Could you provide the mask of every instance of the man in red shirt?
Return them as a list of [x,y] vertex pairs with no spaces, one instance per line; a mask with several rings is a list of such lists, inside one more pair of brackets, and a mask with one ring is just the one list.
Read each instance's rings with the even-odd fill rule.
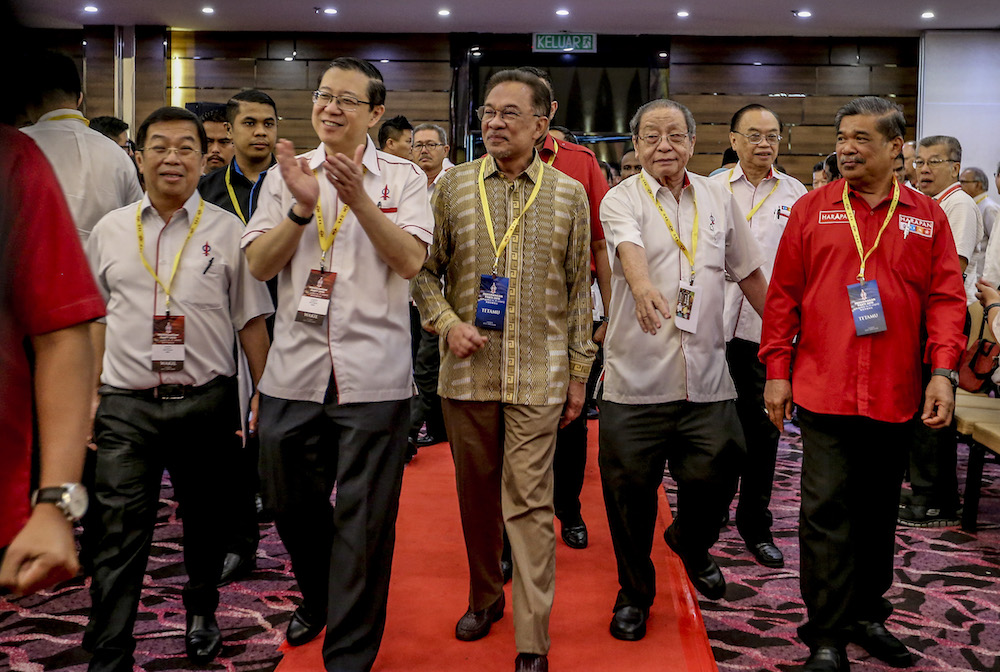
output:
[[[79,484],[84,457],[93,372],[93,360],[88,322],[104,315],[104,302],[96,288],[59,183],[46,158],[31,139],[9,126],[0,126],[0,241],[0,426],[4,427],[0,449],[0,584],[22,595],[74,576],[79,568],[70,520],[79,519],[86,507],[86,493]],[[40,466],[39,490],[31,498],[32,388],[35,396],[39,430]],[[23,345],[25,337],[30,338],[35,360],[32,372]]]
[[[780,428],[797,403],[803,440],[800,530],[800,584],[809,619],[798,632],[812,651],[803,671],[847,671],[846,642],[855,642],[877,658],[899,667],[911,665],[912,655],[883,625],[892,607],[882,596],[891,587],[896,514],[908,435],[906,421],[917,411],[921,395],[921,361],[926,360],[935,372],[926,388],[922,419],[931,428],[949,424],[954,406],[953,375],[964,340],[965,296],[953,235],[942,209],[928,197],[903,187],[893,178],[892,165],[903,144],[905,123],[901,108],[888,100],[868,96],[851,101],[836,113],[837,157],[844,177],[811,192],[796,202],[779,247],[765,308],[760,356],[768,371],[764,399],[772,422]],[[926,348],[921,347],[921,330],[927,331]]]

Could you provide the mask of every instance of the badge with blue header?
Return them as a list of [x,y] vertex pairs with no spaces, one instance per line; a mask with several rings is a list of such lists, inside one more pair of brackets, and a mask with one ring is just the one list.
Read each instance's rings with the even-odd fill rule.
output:
[[509,278],[494,276],[490,274],[482,274],[481,278],[476,311],[475,326],[490,330],[503,330],[509,284]]
[[851,309],[855,324],[857,336],[864,336],[882,332],[887,330],[885,318],[877,283],[874,279],[847,286]]

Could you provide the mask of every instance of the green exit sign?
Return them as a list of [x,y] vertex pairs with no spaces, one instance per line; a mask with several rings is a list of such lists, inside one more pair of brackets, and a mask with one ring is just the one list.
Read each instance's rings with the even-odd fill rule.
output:
[[533,33],[533,52],[575,52],[596,53],[596,33],[561,33]]

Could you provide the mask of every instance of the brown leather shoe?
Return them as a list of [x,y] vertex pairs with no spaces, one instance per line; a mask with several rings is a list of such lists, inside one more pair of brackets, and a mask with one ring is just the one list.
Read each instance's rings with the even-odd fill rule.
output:
[[457,639],[461,641],[473,641],[483,638],[489,633],[492,623],[502,619],[505,602],[505,596],[502,591],[500,596],[491,606],[479,611],[468,610],[457,623],[455,633]]
[[533,654],[519,653],[515,660],[515,672],[548,672],[547,656],[543,654]]

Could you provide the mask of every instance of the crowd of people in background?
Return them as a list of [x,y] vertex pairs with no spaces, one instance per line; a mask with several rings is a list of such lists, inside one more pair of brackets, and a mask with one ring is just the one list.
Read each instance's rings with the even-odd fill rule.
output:
[[[90,578],[91,609],[84,642],[92,672],[132,670],[136,619],[164,470],[183,512],[185,643],[190,660],[204,665],[220,655],[219,588],[255,571],[260,520],[272,518],[289,557],[302,598],[287,627],[288,645],[301,646],[326,630],[322,650],[327,670],[371,670],[383,636],[403,470],[427,445],[450,442],[469,570],[469,597],[453,633],[462,642],[482,639],[506,610],[504,584],[511,581],[517,671],[547,671],[557,540],[578,551],[590,543],[581,505],[589,419],[600,418],[598,463],[620,590],[609,597],[611,637],[642,640],[655,599],[654,530],[658,491],[666,469],[677,484],[674,517],[663,538],[699,594],[714,601],[726,595],[726,579],[711,551],[735,501],[735,526],[755,563],[783,567],[769,509],[779,438],[794,412],[803,440],[799,543],[807,672],[843,672],[850,641],[894,667],[911,666],[914,654],[887,629],[896,526],[958,526],[957,442],[952,420],[957,363],[968,335],[967,306],[981,300],[988,318],[1000,320],[1000,242],[991,235],[1000,216],[985,169],[963,166],[960,141],[944,134],[909,141],[902,109],[887,98],[859,97],[837,111],[832,154],[813,165],[811,190],[779,168],[783,125],[776,111],[755,103],[733,111],[726,154],[710,177],[687,170],[697,142],[697,122],[684,104],[653,99],[633,112],[630,145],[615,164],[600,161],[568,128],[551,125],[559,108],[547,72],[529,66],[494,73],[476,110],[486,153],[455,165],[446,127],[387,116],[386,89],[379,70],[365,59],[335,58],[312,92],[312,123],[319,145],[303,153],[281,135],[279,109],[268,93],[248,88],[199,115],[176,106],[157,109],[134,129],[115,117],[84,118],[79,74],[71,58],[47,51],[31,59],[32,85],[23,95],[23,128],[0,127],[3,273],[0,413],[13,437],[3,455],[2,583],[20,594],[37,590],[79,572],[73,526],[82,520],[79,561]],[[33,386],[40,472],[31,479]]]

